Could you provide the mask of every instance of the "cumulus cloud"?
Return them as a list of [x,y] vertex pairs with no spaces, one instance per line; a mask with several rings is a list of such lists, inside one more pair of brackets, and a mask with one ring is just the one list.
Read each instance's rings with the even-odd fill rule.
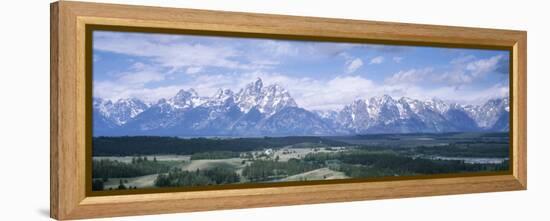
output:
[[151,101],[166,95],[166,93],[161,95],[156,92],[154,96],[147,91],[147,85],[153,83],[165,81],[170,74],[157,67],[146,64],[140,62],[136,62],[131,65],[128,70],[121,72],[113,73],[113,79],[107,80],[94,80],[93,86],[94,88],[94,96],[112,100],[117,100],[121,98],[139,98],[147,101]]
[[375,57],[371,59],[369,64],[379,64],[383,63],[384,59],[384,57],[380,56],[376,56],[378,57]]
[[434,79],[439,82],[445,83],[452,86],[456,88],[464,86],[470,84],[476,80],[484,79],[488,74],[497,72],[502,60],[506,60],[503,55],[497,55],[487,58],[481,59],[477,59],[475,56],[469,55],[468,56],[464,56],[454,59],[449,63],[454,66],[452,69],[438,76],[434,76]]
[[509,57],[502,57],[504,58],[500,59],[495,70],[495,72],[500,74],[507,75],[510,73],[510,62]]
[[498,66],[499,62],[503,57],[502,55],[498,55],[487,59],[481,59],[474,61],[471,62],[467,64],[466,69],[467,70],[471,72],[471,74],[474,78],[479,77],[488,73],[495,71]]
[[348,62],[347,63],[347,70],[346,68],[347,73],[352,73],[356,71],[356,70],[362,66],[363,66],[363,63],[361,59],[360,58],[356,58]]
[[[193,66],[206,66],[228,68],[235,69],[250,70],[265,68],[265,65],[260,65],[242,60],[242,51],[237,50],[230,45],[214,45],[195,42],[187,37],[157,34],[127,33],[99,32],[94,34],[94,39],[93,48],[96,50],[115,53],[146,58],[168,68],[179,68]],[[208,37],[212,39],[217,37]]]
[[418,99],[428,99],[436,97],[461,103],[471,103],[480,102],[490,98],[505,96],[507,92],[507,85],[497,85],[481,91],[466,87],[458,89],[452,86],[445,86],[430,88],[412,82],[419,80],[416,76],[433,74],[433,69],[427,68],[400,72],[394,75],[394,80],[389,79],[385,82],[378,83],[365,77],[345,75],[326,80],[304,77],[296,77],[283,73],[259,71],[241,73],[209,74],[193,75],[192,79],[185,83],[151,88],[143,87],[127,84],[119,84],[115,82],[99,82],[94,85],[94,93],[97,92],[102,97],[115,99],[129,97],[136,97],[152,103],[162,98],[169,98],[173,96],[181,89],[194,89],[202,96],[211,96],[219,89],[230,89],[236,92],[258,78],[262,79],[265,85],[278,84],[287,89],[300,107],[312,110],[338,110],[358,99],[367,99],[374,96],[389,95],[395,98],[406,97]]
[[[386,94],[398,98],[403,96],[419,99],[426,99],[437,97],[467,103],[507,94],[507,84],[493,83],[493,87],[482,89],[470,86],[492,72],[506,72],[508,65],[507,57],[502,55],[479,59],[474,56],[464,56],[451,60],[434,62],[433,67],[420,67],[401,63],[403,54],[394,54],[407,51],[411,47],[383,46],[344,43],[338,44],[323,42],[305,42],[295,43],[284,41],[251,39],[226,41],[228,38],[208,37],[194,38],[189,36],[98,32],[94,36],[94,50],[124,55],[126,60],[138,61],[116,73],[111,73],[94,81],[94,96],[115,100],[120,98],[135,97],[150,102],[155,102],[162,98],[171,98],[181,89],[194,89],[202,96],[211,96],[219,89],[230,89],[236,92],[247,84],[259,78],[264,81],[264,85],[278,84],[287,89],[301,107],[313,110],[331,110],[340,109],[357,99],[365,99]],[[371,78],[357,73],[367,67],[373,74]],[[388,74],[385,70],[400,70],[383,66],[403,67],[401,71]],[[102,60],[109,61],[109,53],[101,54]],[[366,64],[384,64],[368,66]]]
[[157,82],[165,80],[166,74],[162,73],[158,68],[139,62],[137,62],[132,65],[132,67],[127,71],[116,74],[117,78],[117,82],[121,84],[132,85],[132,86],[141,87],[148,83],[153,82]]
[[453,87],[458,88],[466,84],[468,84],[472,82],[475,77],[471,75],[459,70],[459,71],[450,72],[446,72],[438,75],[432,76],[432,81],[446,84],[450,86],[455,86]]
[[412,69],[399,71],[396,73],[385,79],[385,82],[391,84],[411,84],[419,82],[442,84],[456,89],[472,83],[474,80],[482,78],[488,74],[499,70],[498,68],[502,66],[506,67],[507,63],[502,64],[503,57],[502,54],[485,59],[477,59],[473,56],[464,56],[456,58],[450,61],[451,68],[449,69],[436,71],[434,68]]

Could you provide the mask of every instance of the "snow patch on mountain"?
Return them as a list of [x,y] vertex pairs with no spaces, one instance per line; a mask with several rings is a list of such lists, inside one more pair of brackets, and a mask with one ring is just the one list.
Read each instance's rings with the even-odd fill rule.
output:
[[300,108],[287,90],[279,85],[275,84],[265,86],[260,78],[236,92],[229,89],[219,89],[212,97],[200,96],[194,89],[180,90],[173,97],[160,100],[153,104],[147,104],[135,98],[121,99],[114,102],[98,98],[93,98],[94,130],[95,135],[168,135],[191,136],[238,136],[301,135],[348,135],[370,133],[423,133],[473,131],[509,131],[509,98],[492,99],[481,105],[463,105],[446,102],[440,99],[420,100],[404,97],[396,99],[388,95],[355,100],[341,109],[319,111]]
[[235,96],[235,101],[239,107],[242,112],[248,112],[251,108],[255,107],[260,113],[265,114],[269,116],[275,113],[285,107],[297,107],[296,103],[287,90],[276,84],[270,85],[264,88],[262,80],[259,77],[255,82],[249,83],[245,88],[240,90]]
[[109,100],[105,100],[100,98],[93,98],[93,108],[98,110],[98,112],[106,118],[118,125],[122,125],[131,119],[135,117],[141,113],[150,106],[137,98],[132,98],[120,99],[115,102]]

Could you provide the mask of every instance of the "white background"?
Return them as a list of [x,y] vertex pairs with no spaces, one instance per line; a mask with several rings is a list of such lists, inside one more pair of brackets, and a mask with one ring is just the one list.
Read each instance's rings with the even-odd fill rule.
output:
[[[263,0],[194,0],[186,1],[152,0],[110,1],[106,2],[251,12],[373,20],[463,26],[528,30],[528,92],[529,96],[528,119],[529,166],[528,177],[528,191],[477,194],[340,203],[207,212],[119,218],[113,220],[318,220],[471,220],[548,220],[550,178],[549,166],[548,119],[550,87],[548,67],[550,34],[548,22],[550,18],[546,1],[487,1],[475,0],[435,1],[406,0],[398,1],[302,0],[267,1]],[[32,1],[4,1],[0,10],[1,22],[0,47],[0,175],[0,220],[48,220],[49,206],[49,1]]]

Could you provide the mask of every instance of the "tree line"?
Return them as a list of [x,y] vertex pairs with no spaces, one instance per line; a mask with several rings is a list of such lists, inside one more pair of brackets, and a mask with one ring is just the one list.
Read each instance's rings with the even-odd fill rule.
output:
[[343,172],[348,176],[355,177],[361,177],[397,175],[426,174],[438,174],[481,171],[499,171],[508,169],[508,162],[506,161],[500,164],[467,164],[460,160],[436,160],[416,158],[389,153],[375,153],[367,151],[358,150],[349,152],[335,153],[311,153],[305,156],[304,161],[313,162],[319,165],[328,165],[327,162],[338,162],[331,167]]
[[204,152],[196,153],[192,154],[190,159],[192,160],[209,159],[223,159],[236,158],[240,156],[240,153],[231,151],[214,151],[210,152]]
[[184,171],[177,169],[172,170],[167,174],[159,174],[155,181],[155,186],[160,187],[168,187],[191,186],[195,186],[214,185],[236,183],[240,181],[240,176],[232,170],[224,168],[220,168],[216,167],[211,169],[191,171]]
[[255,150],[265,148],[276,148],[301,143],[319,143],[334,146],[340,146],[349,145],[346,143],[332,140],[320,137],[273,137],[251,138],[236,138],[232,139],[210,138],[196,138],[186,139],[175,137],[141,136],[123,136],[119,137],[94,137],[92,140],[92,152],[93,156],[124,156],[147,155],[170,154],[178,154],[185,155],[203,152],[220,151],[226,151],[241,152]]
[[318,165],[300,160],[296,159],[291,159],[286,162],[282,162],[274,160],[254,160],[251,164],[246,166],[242,171],[242,175],[248,179],[253,182],[262,181],[272,180],[282,178],[293,175],[309,171],[320,168]]
[[127,163],[114,160],[105,159],[99,160],[93,160],[92,165],[92,177],[104,179],[116,177],[117,178],[125,178],[141,176],[152,174],[168,172],[170,170],[171,166],[165,163],[157,161],[154,157],[152,161],[146,157],[133,157],[131,163]]
[[507,143],[504,144],[491,142],[487,142],[483,144],[477,143],[453,143],[443,146],[419,146],[414,148],[413,152],[418,154],[433,155],[451,157],[485,157],[489,158],[494,157],[509,157],[509,144]]

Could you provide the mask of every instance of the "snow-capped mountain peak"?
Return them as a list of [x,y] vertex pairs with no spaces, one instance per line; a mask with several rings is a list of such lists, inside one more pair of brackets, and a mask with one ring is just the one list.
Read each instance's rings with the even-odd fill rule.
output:
[[252,96],[261,94],[263,87],[263,82],[261,78],[257,78],[254,82],[249,83],[238,93],[241,94],[243,96]]
[[388,111],[393,112],[388,114],[396,115],[395,111],[399,111],[396,106],[396,102],[391,96],[387,95],[383,95],[383,96],[376,97],[372,97],[369,99],[365,101],[367,106],[368,112],[371,118],[374,119],[378,119],[382,113],[383,114],[384,114],[388,112]]
[[210,107],[228,105],[233,105],[234,103],[234,92],[229,89],[218,89],[216,93],[211,97],[207,98],[209,100],[202,105],[202,106],[206,107]]
[[427,107],[431,109],[431,110],[439,113],[442,114],[446,113],[450,108],[450,105],[442,100],[438,98],[433,98],[431,99],[426,101],[425,103]]
[[135,117],[147,109],[150,106],[137,98],[128,98],[120,99],[115,102],[109,100],[105,100],[100,98],[93,98],[93,107],[106,117],[112,120],[115,124],[119,125],[123,125],[129,120]]
[[235,96],[235,101],[238,105],[241,111],[246,113],[254,107],[262,113],[267,115],[271,115],[285,107],[295,107],[297,106],[294,100],[290,95],[288,91],[279,85],[275,84],[269,85],[265,88],[262,81],[259,77],[255,82],[249,83],[245,88],[240,90]]
[[480,105],[462,105],[437,99],[421,100],[405,97],[395,99],[387,94],[366,99],[357,99],[345,106],[340,110],[327,110],[321,111],[307,110],[298,106],[288,90],[277,84],[264,85],[261,79],[257,79],[235,93],[228,89],[220,89],[210,97],[202,97],[194,89],[180,90],[170,99],[162,99],[151,105],[147,104],[136,98],[120,99],[114,102],[110,100],[98,98],[93,99],[94,124],[101,128],[94,127],[94,131],[102,131],[98,135],[122,135],[126,134],[210,136],[221,135],[235,136],[304,135],[347,135],[371,133],[426,133],[472,131],[509,131],[509,98],[492,99]]
[[[437,98],[423,101],[404,97],[396,100],[387,95],[377,97],[373,97],[369,99],[359,99],[346,106],[338,113],[336,117],[329,117],[332,115],[318,114],[323,118],[330,118],[337,124],[343,127],[358,133],[385,133],[422,132],[433,132],[483,130],[495,130],[499,131],[506,128],[506,115],[508,107],[507,98],[502,99],[490,100],[482,106],[469,106],[465,107],[455,103],[449,103]],[[496,123],[501,126],[495,127]]]
[[218,89],[218,90],[214,96],[212,97],[215,99],[222,100],[226,100],[233,97],[234,93],[234,92],[229,89]]
[[183,109],[196,107],[201,105],[207,101],[207,99],[203,97],[200,97],[197,92],[193,89],[192,88],[188,90],[181,89],[174,97],[173,97],[167,100],[166,102],[172,106],[177,109]]
[[467,105],[463,107],[464,109],[471,118],[474,119],[480,128],[491,128],[499,119],[503,111],[507,114],[509,113],[509,98],[501,98],[499,99],[491,99],[486,102],[482,105]]

